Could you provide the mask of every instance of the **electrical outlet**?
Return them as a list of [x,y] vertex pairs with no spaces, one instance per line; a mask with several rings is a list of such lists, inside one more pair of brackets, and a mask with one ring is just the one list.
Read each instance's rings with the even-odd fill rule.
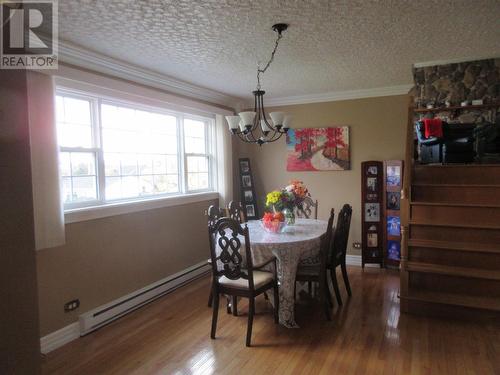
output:
[[353,245],[353,248],[357,249],[361,249],[362,245],[360,242],[353,242],[352,247]]
[[77,309],[80,305],[80,303],[79,299],[74,299],[76,300],[72,300],[64,304],[64,310],[65,312],[69,312]]

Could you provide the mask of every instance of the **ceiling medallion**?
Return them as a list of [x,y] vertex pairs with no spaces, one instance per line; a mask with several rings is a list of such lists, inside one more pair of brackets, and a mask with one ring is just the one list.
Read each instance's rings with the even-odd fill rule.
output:
[[272,28],[278,35],[270,59],[262,69],[258,65],[257,74],[257,85],[256,90],[252,92],[254,96],[254,111],[241,112],[236,116],[226,116],[229,128],[233,135],[237,135],[242,141],[249,143],[255,143],[260,145],[276,141],[289,130],[291,122],[291,116],[286,116],[284,112],[272,112],[269,114],[270,120],[266,115],[264,107],[263,98],[265,91],[261,90],[260,75],[266,72],[273,61],[276,52],[283,32],[288,29],[288,24],[279,23],[272,26]]

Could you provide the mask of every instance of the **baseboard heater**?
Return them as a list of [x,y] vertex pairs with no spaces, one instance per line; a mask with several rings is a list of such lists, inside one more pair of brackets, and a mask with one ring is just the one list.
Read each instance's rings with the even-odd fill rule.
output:
[[207,262],[202,262],[182,271],[118,299],[79,316],[80,336],[83,336],[102,327],[132,311],[180,287],[193,280],[202,276],[211,270]]

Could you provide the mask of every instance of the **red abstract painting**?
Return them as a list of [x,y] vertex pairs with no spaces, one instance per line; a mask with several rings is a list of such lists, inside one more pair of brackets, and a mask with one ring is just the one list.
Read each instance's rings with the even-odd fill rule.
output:
[[350,170],[349,145],[349,127],[345,126],[341,127],[315,128],[293,129],[289,130],[286,138],[287,148],[287,171],[319,171],[346,170]]

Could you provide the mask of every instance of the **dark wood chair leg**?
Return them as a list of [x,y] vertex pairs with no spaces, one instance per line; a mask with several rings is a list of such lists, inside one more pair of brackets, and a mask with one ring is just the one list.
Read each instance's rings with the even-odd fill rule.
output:
[[277,325],[279,322],[279,292],[277,284],[273,289],[274,295],[274,320]]
[[324,281],[319,283],[320,303],[323,304],[325,310],[325,314],[328,321],[332,320],[330,308],[330,303],[328,302],[329,298],[329,295],[328,286],[326,282],[326,277]]
[[213,297],[213,281],[210,288],[210,292],[208,302],[208,306],[209,308],[212,307]]
[[227,314],[231,314],[232,312],[232,308],[231,297],[228,295],[226,295],[226,310]]
[[312,295],[312,282],[310,281],[308,281],[308,291],[309,295],[312,299],[313,296]]
[[353,296],[352,295],[351,289],[347,273],[346,264],[342,262],[341,267],[342,273],[346,289],[349,296]]
[[237,296],[232,296],[232,312],[234,316],[237,316],[238,315],[237,308]]
[[325,275],[325,282],[324,280],[325,285],[325,289],[327,296],[327,301],[331,309],[332,307],[333,309],[333,301],[329,285],[327,277],[327,275]]
[[246,342],[246,346],[249,347],[251,346],[251,339],[253,323],[253,319],[255,311],[255,300],[253,296],[249,298],[249,303],[248,322],[247,331]]
[[333,286],[336,296],[337,301],[340,307],[341,305],[342,307],[342,301],[338,284],[336,276],[336,271],[335,267],[333,267],[330,269],[330,273]]
[[211,339],[215,339],[216,330],[217,326],[218,313],[219,307],[219,293],[214,293],[213,304],[213,313],[212,320],[211,335]]

